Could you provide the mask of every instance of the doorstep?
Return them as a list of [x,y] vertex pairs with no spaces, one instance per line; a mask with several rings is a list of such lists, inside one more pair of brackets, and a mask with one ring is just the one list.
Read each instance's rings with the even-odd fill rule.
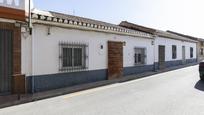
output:
[[182,65],[168,68],[161,70],[154,71],[142,73],[143,74],[132,75],[126,76],[118,79],[112,80],[107,80],[91,83],[80,85],[75,86],[71,87],[64,88],[53,90],[42,92],[37,93],[33,94],[18,95],[0,96],[0,108],[8,107],[10,106],[17,105],[21,104],[35,101],[44,99],[58,96],[67,94],[89,89],[99,87],[116,83],[119,83],[128,81],[142,78],[157,74],[170,71],[175,70],[186,67],[197,65],[197,63],[191,63],[193,64]]

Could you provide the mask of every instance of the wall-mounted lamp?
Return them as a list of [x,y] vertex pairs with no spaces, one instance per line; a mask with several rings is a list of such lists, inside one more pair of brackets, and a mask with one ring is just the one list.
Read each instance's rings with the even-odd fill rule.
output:
[[29,37],[30,33],[29,35],[29,28],[27,27],[21,27],[21,31],[22,35],[25,39]]
[[51,27],[50,26],[46,29],[49,29],[47,31],[47,35],[51,35]]
[[100,49],[103,49],[105,47],[102,45],[100,45]]
[[155,45],[155,42],[153,41],[150,42],[152,43],[150,44]]
[[123,45],[124,46],[126,46],[126,42],[124,40]]

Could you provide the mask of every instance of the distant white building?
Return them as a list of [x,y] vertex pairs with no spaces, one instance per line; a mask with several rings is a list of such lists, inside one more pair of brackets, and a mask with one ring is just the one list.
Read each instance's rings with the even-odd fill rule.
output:
[[[28,29],[28,15],[26,10],[20,9],[13,7],[1,5],[6,3],[0,3],[0,13],[5,11],[5,7],[9,11],[0,16],[0,42],[2,49],[0,52],[0,63],[0,94],[10,92],[14,93],[19,92],[25,93],[25,91],[32,92],[38,92],[77,85],[82,84],[106,80],[113,79],[133,74],[137,74],[145,72],[183,64],[196,62],[196,41],[170,33],[147,28],[143,27],[137,28],[139,26],[127,22],[123,22],[124,25],[116,25],[100,21],[69,15],[52,12],[41,11],[33,8],[31,17],[32,21],[32,29]],[[21,15],[17,15],[12,11],[21,12]],[[125,26],[127,24],[130,26]]]
[[197,45],[198,41],[196,40],[190,39],[190,38],[168,32],[163,31],[150,28],[134,24],[129,22],[124,21],[122,22],[121,22],[120,26],[133,29],[133,30],[137,30],[149,33],[154,36],[154,55],[155,61],[154,59],[156,69],[160,69],[168,67],[181,65],[190,63],[197,62]]

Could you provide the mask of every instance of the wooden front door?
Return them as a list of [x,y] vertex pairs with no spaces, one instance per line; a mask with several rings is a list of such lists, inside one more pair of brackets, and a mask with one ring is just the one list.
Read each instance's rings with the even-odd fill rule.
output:
[[12,45],[14,44],[12,44],[13,38],[13,31],[11,30],[4,29],[0,29],[0,95],[9,94],[11,91],[11,83],[13,72],[12,66],[13,60],[13,55],[12,53],[13,49]]
[[161,46],[160,44],[159,49],[159,69],[164,69],[165,67],[165,46]]
[[122,77],[123,73],[123,43],[121,42],[117,42],[109,41],[108,44],[108,79],[115,79],[121,77]]
[[12,23],[8,23],[0,22],[0,95],[8,94],[12,93],[14,94],[19,93],[23,93],[26,91],[25,82],[25,75],[22,75],[21,72],[21,27],[19,26],[14,26],[16,25]]

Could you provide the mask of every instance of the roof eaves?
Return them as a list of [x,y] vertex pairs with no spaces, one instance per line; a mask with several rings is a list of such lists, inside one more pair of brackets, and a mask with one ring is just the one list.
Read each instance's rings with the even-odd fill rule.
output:
[[154,36],[158,36],[167,38],[179,40],[193,42],[198,42],[194,39],[190,39],[187,37],[181,36],[168,32],[162,31],[160,30],[147,27],[146,27],[132,23],[125,21],[123,21],[118,25],[124,27],[131,29],[137,30],[149,33],[153,35]]
[[154,35],[156,31],[156,29],[154,29],[146,27],[132,23],[131,23],[127,21],[122,21],[119,25],[119,26],[131,29],[140,31],[148,33]]
[[[140,37],[138,36],[145,38],[153,38],[153,36],[151,34],[143,32],[137,31],[130,29],[129,29],[115,25],[112,24],[108,25],[108,23],[97,21],[99,23],[95,24],[97,23],[89,23],[85,21],[82,21],[86,18],[82,18],[82,20],[78,20],[77,20],[66,18],[66,14],[64,18],[60,17],[53,16],[49,16],[40,14],[33,13],[31,14],[33,19],[37,20],[46,21],[57,23],[65,24],[74,26],[79,26],[89,28],[93,28],[99,30],[103,30],[123,33],[126,35],[131,34],[129,35],[134,35]],[[79,18],[81,17],[76,17]],[[75,17],[74,15],[73,17]],[[89,20],[91,20],[90,18]],[[93,19],[92,21],[94,21]]]
[[178,35],[184,37],[189,38],[193,40],[198,40],[199,38],[187,35],[186,35],[179,33],[168,30],[167,31],[167,32]]
[[156,33],[157,35],[157,36],[170,38],[183,41],[193,42],[197,42],[198,41],[194,40],[181,36],[167,32],[159,30],[158,29]]

